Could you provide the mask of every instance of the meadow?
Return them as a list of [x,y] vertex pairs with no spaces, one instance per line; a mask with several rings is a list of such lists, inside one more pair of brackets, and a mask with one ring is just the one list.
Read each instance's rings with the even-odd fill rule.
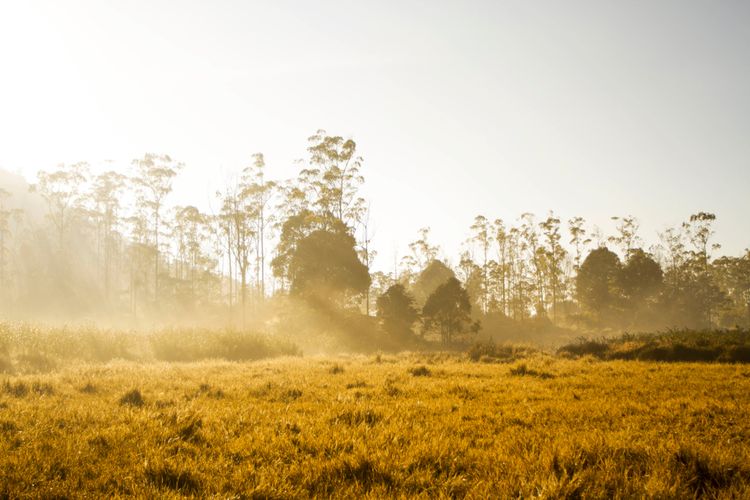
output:
[[288,356],[252,361],[203,360],[194,362],[116,359],[62,363],[46,372],[20,369],[0,375],[0,498],[125,497],[305,498],[310,497],[367,498],[402,497],[443,498],[606,498],[629,497],[684,498],[747,498],[750,494],[750,365],[710,363],[664,363],[553,355],[515,348],[503,360],[486,356],[477,361],[462,353],[418,353],[322,356]]

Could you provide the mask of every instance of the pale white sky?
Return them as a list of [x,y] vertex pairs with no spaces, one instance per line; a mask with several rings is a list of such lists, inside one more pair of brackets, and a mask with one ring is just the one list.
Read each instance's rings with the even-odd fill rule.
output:
[[550,208],[565,219],[578,214],[608,229],[610,215],[633,214],[641,219],[643,238],[654,243],[657,230],[674,225],[700,209],[718,214],[717,235],[724,252],[737,254],[750,245],[750,1],[464,1],[267,1],[61,1],[1,0],[0,5],[0,167],[34,178],[35,171],[62,162],[115,160],[123,165],[146,152],[166,153],[187,164],[172,201],[207,206],[209,198],[229,174],[247,165],[253,152],[265,153],[271,177],[284,178],[296,174],[294,160],[305,156],[306,138],[319,128],[355,139],[365,160],[366,193],[372,202],[380,267],[389,267],[394,247],[405,248],[420,226],[431,225],[436,242],[454,256],[476,213],[512,221],[527,210],[543,217]]

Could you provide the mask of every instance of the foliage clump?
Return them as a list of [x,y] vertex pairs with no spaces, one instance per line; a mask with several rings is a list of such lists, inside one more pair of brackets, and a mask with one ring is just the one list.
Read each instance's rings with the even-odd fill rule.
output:
[[134,389],[127,392],[119,399],[119,403],[124,406],[141,407],[146,403],[141,393],[138,389]]
[[427,299],[422,311],[423,323],[425,331],[434,331],[438,333],[444,345],[451,345],[457,336],[468,333],[477,333],[480,326],[478,322],[471,320],[471,305],[468,293],[456,278],[449,278],[446,282],[439,286],[435,290]]
[[329,368],[329,373],[332,374],[339,374],[344,372],[345,371],[343,367],[340,364],[336,363],[334,365]]
[[386,333],[396,340],[407,341],[412,340],[413,334],[412,328],[414,324],[419,318],[419,312],[416,306],[413,298],[402,284],[398,283],[389,287],[382,295],[378,297],[376,302],[377,308],[377,315]]
[[575,357],[590,355],[600,359],[609,360],[619,359],[630,360],[672,362],[717,362],[746,363],[750,362],[750,331],[740,330],[708,331],[684,331],[670,331],[653,334],[625,334],[615,337],[595,340],[584,338],[560,348],[558,354]]
[[147,481],[160,488],[166,488],[183,494],[192,495],[199,493],[200,489],[200,480],[191,472],[180,468],[170,463],[165,462],[157,464],[151,463],[147,464],[144,471],[144,475]]
[[490,340],[491,341],[483,341],[473,343],[467,351],[468,358],[473,361],[490,362],[507,362],[527,357],[537,352],[537,349],[532,347],[513,344],[498,344]]
[[515,376],[524,376],[537,377],[541,379],[548,379],[556,377],[552,374],[547,372],[537,370],[529,367],[527,363],[520,363],[510,368],[510,375]]
[[29,388],[27,384],[21,381],[14,383],[7,381],[3,383],[3,392],[9,395],[14,397],[19,398],[26,396],[29,392]]
[[426,366],[422,365],[421,366],[410,368],[409,371],[410,374],[416,377],[424,377],[429,376],[431,375],[431,371]]

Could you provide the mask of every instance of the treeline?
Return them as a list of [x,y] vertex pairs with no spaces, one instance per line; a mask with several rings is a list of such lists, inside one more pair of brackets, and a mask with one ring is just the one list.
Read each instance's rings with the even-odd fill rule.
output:
[[208,214],[194,206],[175,206],[169,203],[172,186],[183,165],[169,156],[149,154],[133,161],[129,172],[111,171],[94,174],[85,162],[40,171],[30,190],[44,212],[43,218],[18,203],[19,193],[0,187],[0,313],[19,318],[139,318],[167,322],[189,318],[241,325],[275,300],[292,297],[315,309],[374,317],[391,336],[412,338],[415,334],[439,335],[445,342],[481,330],[492,333],[535,324],[535,328],[638,329],[673,327],[725,327],[750,325],[750,251],[739,257],[715,255],[719,247],[712,242],[714,215],[702,212],[692,215],[683,225],[661,232],[658,241],[647,247],[638,234],[638,221],[630,216],[616,218],[616,233],[607,237],[588,227],[582,216],[563,221],[551,213],[542,219],[524,213],[514,224],[477,215],[460,257],[452,264],[430,240],[428,228],[421,230],[395,270],[375,271],[368,202],[360,194],[363,164],[354,141],[320,131],[308,139],[308,157],[296,178],[285,180],[267,179],[264,155],[260,154],[215,196],[214,210]]

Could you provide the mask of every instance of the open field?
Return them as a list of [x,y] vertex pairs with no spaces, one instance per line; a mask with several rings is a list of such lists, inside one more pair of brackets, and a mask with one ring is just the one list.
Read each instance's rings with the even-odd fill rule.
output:
[[750,493],[750,365],[657,363],[630,361],[569,360],[537,354],[507,363],[474,363],[459,355],[404,354],[372,356],[312,358],[287,357],[255,362],[140,363],[129,361],[70,365],[48,373],[0,375],[0,497],[201,496],[257,498],[323,497],[597,497],[748,497]]

